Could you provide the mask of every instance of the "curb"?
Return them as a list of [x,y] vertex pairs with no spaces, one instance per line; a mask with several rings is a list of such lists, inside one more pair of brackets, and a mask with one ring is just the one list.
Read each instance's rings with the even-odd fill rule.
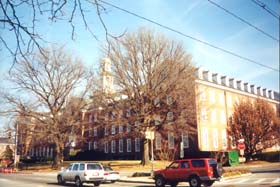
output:
[[154,184],[154,182],[152,181],[147,181],[144,179],[140,181],[141,180],[131,180],[121,179],[117,181],[121,182],[130,183],[135,183],[150,184]]
[[252,173],[245,173],[247,174],[236,175],[234,176],[224,177],[219,181],[222,181],[220,182],[225,181],[237,178],[239,177],[248,176],[252,175]]

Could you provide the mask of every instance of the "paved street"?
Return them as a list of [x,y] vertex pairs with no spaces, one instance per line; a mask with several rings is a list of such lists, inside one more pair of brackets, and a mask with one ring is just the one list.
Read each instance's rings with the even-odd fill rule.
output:
[[[273,187],[280,187],[280,170],[277,164],[276,166],[262,167],[257,167],[252,169],[252,174],[251,174],[230,179],[228,178],[223,180],[219,182],[214,183],[213,187]],[[0,186],[3,187],[9,186],[16,187],[55,187],[62,186],[56,184],[56,173],[45,173],[23,174],[4,174],[0,173]],[[141,178],[135,182],[118,182],[113,184],[107,183],[101,184],[101,186],[108,187],[154,187],[154,183],[150,180],[148,182],[145,178]],[[188,183],[181,183],[178,187],[189,187]],[[64,186],[74,187],[74,184],[67,184]],[[122,175],[127,175],[129,172],[123,172]],[[91,186],[93,185],[87,184],[84,186]]]

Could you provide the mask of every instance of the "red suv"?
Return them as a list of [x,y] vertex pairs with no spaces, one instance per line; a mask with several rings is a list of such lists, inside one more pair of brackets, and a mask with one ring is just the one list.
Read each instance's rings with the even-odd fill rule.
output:
[[190,159],[176,160],[172,162],[169,166],[164,169],[154,171],[153,179],[154,177],[156,187],[164,187],[166,183],[171,185],[171,187],[176,187],[179,182],[189,182],[191,187],[199,187],[203,184],[205,186],[211,186],[215,181],[219,180],[222,176],[222,167],[218,164],[216,160],[212,158],[201,158],[197,159]]

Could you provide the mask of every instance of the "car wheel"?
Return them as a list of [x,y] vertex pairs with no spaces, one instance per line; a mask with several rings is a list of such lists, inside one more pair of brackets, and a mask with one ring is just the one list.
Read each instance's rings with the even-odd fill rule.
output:
[[101,183],[101,181],[96,181],[98,182],[93,182],[94,186],[99,186]]
[[115,183],[116,181],[117,180],[112,180],[111,183]]
[[163,177],[161,176],[157,176],[155,179],[155,186],[158,187],[164,187],[165,185],[165,181]]
[[79,177],[76,177],[75,180],[75,186],[78,187],[82,187],[83,185]]
[[199,178],[196,176],[194,176],[190,178],[189,183],[191,187],[201,187],[201,182]]
[[209,187],[213,185],[214,181],[207,181],[203,183],[205,187]]
[[58,184],[63,185],[65,182],[60,174],[58,177],[57,175],[57,178]]

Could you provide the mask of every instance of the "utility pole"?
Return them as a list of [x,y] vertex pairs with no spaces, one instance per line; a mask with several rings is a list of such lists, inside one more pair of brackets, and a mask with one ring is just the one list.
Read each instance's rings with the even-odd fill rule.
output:
[[15,135],[15,141],[14,156],[14,167],[17,168],[17,152],[18,138],[18,122],[16,122]]

